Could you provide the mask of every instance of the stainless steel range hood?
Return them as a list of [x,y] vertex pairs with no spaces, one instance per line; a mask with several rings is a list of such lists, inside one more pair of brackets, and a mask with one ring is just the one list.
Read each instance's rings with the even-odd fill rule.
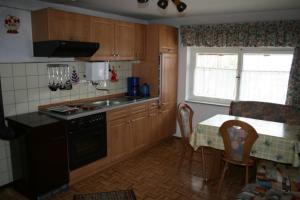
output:
[[93,55],[99,48],[99,43],[91,42],[87,42],[67,41],[53,40],[51,41],[46,41],[34,42],[33,44],[34,56],[37,57],[89,57]]

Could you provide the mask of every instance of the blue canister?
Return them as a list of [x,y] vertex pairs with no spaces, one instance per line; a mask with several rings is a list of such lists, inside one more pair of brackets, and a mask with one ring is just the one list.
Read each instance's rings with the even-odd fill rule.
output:
[[139,77],[128,77],[127,80],[127,88],[128,96],[138,96],[139,94]]
[[150,89],[148,84],[146,83],[144,83],[140,88],[140,95],[143,97],[149,97],[150,95],[150,90],[149,92]]

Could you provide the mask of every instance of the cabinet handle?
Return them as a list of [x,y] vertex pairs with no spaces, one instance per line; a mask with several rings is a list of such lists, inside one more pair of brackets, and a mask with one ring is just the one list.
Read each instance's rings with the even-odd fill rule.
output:
[[119,53],[118,53],[115,55],[119,57]]

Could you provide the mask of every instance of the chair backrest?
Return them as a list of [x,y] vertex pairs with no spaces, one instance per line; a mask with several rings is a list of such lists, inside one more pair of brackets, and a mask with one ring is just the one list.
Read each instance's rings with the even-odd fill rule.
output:
[[192,109],[188,104],[184,103],[180,103],[179,105],[178,103],[177,116],[177,117],[179,125],[182,138],[187,142],[188,142],[190,136],[193,130],[192,127],[192,123],[193,115],[194,113]]
[[225,151],[224,157],[228,160],[240,162],[247,164],[250,160],[250,152],[252,147],[254,143],[258,137],[258,135],[256,131],[252,126],[245,122],[237,120],[230,120],[225,122],[221,125],[221,126],[219,130],[221,135],[223,139]]

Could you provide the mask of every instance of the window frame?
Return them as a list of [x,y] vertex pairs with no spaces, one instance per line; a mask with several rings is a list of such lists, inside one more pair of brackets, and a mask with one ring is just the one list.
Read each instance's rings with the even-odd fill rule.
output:
[[[252,53],[278,54],[293,54],[295,48],[291,47],[249,47],[245,48],[235,47],[187,47],[187,62],[186,85],[186,93],[185,97],[186,101],[198,103],[217,105],[224,106],[229,106],[231,101],[235,101],[239,100],[240,96],[241,76],[243,69],[243,54]],[[216,54],[220,53],[229,54],[238,54],[238,60],[236,72],[235,87],[236,88],[235,93],[235,99],[232,100],[215,98],[201,96],[197,96],[193,95],[194,77],[194,72],[196,65],[196,53],[205,54]]]

